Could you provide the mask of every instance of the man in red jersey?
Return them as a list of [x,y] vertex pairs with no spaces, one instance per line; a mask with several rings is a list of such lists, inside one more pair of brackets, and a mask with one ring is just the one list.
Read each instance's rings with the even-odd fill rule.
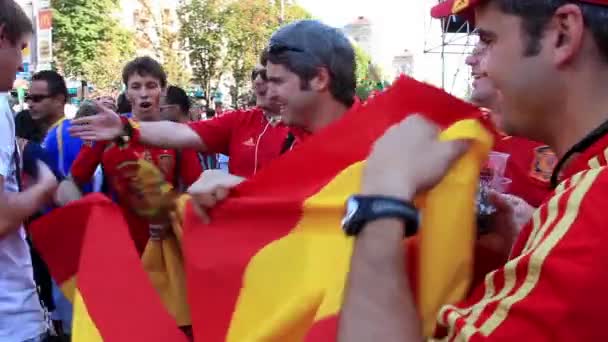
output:
[[[71,167],[71,181],[80,186],[89,182],[100,163],[103,167],[104,174],[125,215],[138,251],[142,253],[148,241],[151,225],[167,224],[168,218],[162,217],[160,208],[163,196],[172,189],[145,183],[146,181],[170,183],[177,190],[187,187],[197,180],[203,169],[195,151],[191,149],[181,150],[147,147],[135,141],[124,142],[112,141],[102,141],[84,146]],[[160,102],[161,96],[167,84],[166,74],[159,63],[148,57],[141,57],[134,60],[127,64],[123,71],[123,80],[127,89],[127,96],[133,108],[134,124],[161,120]],[[146,160],[146,166],[142,168],[138,160]],[[148,174],[144,178],[143,173]]]
[[[257,100],[257,108],[227,112],[210,120],[194,122],[183,124],[164,121],[140,123],[138,127],[138,139],[142,144],[167,148],[193,148],[202,153],[217,154],[224,154],[230,156],[229,167],[230,173],[240,177],[250,177],[280,155],[282,145],[287,135],[287,130],[276,117],[279,110],[275,104],[268,100],[267,91],[267,84],[264,67],[257,67],[252,75],[252,79]],[[98,123],[109,134],[103,135],[101,140],[115,138],[122,133],[123,122],[116,115],[85,118],[81,121],[93,124],[87,127],[94,126]],[[81,126],[71,131],[77,134],[82,134]],[[99,136],[94,135],[91,140],[98,140]],[[102,121],[109,119],[108,123]]]
[[[510,155],[504,175],[512,180],[508,192],[524,200],[536,209],[550,193],[550,177],[557,161],[557,157],[546,144],[535,142],[525,138],[505,135],[503,134],[502,138],[495,142],[494,150]],[[481,63],[486,47],[483,42],[479,42],[471,54],[466,60],[466,64],[470,66],[473,78],[471,100],[476,105],[489,110],[488,116],[500,130],[501,125],[500,100],[500,95],[487,75],[482,69]]]
[[[488,274],[485,282],[464,301],[444,307],[439,314],[438,324],[447,330],[446,341],[563,341],[608,340],[608,331],[604,325],[604,311],[608,301],[605,290],[608,274],[605,265],[608,240],[607,219],[601,209],[607,205],[608,179],[608,98],[604,95],[608,85],[608,27],[604,24],[608,13],[608,0],[568,0],[449,0],[432,10],[435,16],[473,11],[480,38],[487,45],[482,68],[502,95],[502,126],[507,133],[547,143],[560,159],[551,178],[554,189],[521,232],[505,265]],[[387,217],[376,217],[365,224],[356,241],[348,287],[339,329],[339,341],[421,341],[420,323],[408,284],[408,275],[403,264],[403,220]],[[415,195],[435,185],[458,156],[468,148],[464,142],[437,142],[437,128],[419,116],[414,116],[389,131],[377,144],[368,161],[362,188],[363,194],[389,196],[409,203]],[[505,221],[503,229],[514,224]]]

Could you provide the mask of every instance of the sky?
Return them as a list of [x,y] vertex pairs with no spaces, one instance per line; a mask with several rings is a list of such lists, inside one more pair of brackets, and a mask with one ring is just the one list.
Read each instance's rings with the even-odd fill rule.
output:
[[[430,9],[438,0],[297,0],[296,2],[308,10],[317,18],[332,26],[341,28],[359,16],[365,16],[372,22],[374,39],[372,59],[391,75],[392,71],[392,58],[406,49],[410,50],[414,55],[414,77],[438,86],[442,86],[442,66],[440,48],[435,49],[436,53],[424,53],[424,51],[441,45],[441,37],[440,22],[430,17]],[[459,54],[446,56],[444,85],[447,91],[460,96],[464,95],[468,82],[469,69],[464,63],[465,56],[463,52],[470,48],[459,46],[453,46],[449,49]],[[462,44],[467,43],[467,37],[462,37],[458,42]]]

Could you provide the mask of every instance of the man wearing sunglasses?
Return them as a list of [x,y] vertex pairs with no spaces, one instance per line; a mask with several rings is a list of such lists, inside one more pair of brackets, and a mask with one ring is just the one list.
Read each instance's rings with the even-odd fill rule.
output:
[[[32,260],[22,223],[29,217],[51,201],[58,182],[52,172],[42,163],[38,161],[38,176],[27,189],[21,189],[20,157],[15,140],[15,127],[12,114],[4,95],[0,95],[0,274],[0,340],[20,342],[25,341],[39,342],[48,339],[47,327],[33,276]],[[26,48],[33,32],[32,24],[19,5],[11,0],[2,0],[0,4],[0,93],[11,91],[17,73],[23,71],[22,62],[22,50]]]
[[46,134],[53,127],[61,121],[64,117],[64,111],[66,103],[68,99],[68,90],[64,78],[55,71],[46,70],[37,73],[32,76],[32,80],[29,91],[25,98],[27,102],[32,117]]

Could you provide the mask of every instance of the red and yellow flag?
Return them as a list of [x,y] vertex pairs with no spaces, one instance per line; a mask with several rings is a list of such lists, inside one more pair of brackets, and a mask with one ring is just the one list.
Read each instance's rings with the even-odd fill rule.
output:
[[185,335],[178,329],[175,319],[168,313],[142,265],[120,208],[102,195],[91,195],[60,210],[54,211],[38,220],[32,225],[31,230],[35,246],[47,264],[52,275],[67,297],[74,304],[73,340],[89,342],[99,341],[116,342],[149,341],[176,342],[187,341]]
[[184,257],[186,261],[189,294],[194,331],[198,341],[312,341],[335,340],[336,318],[340,310],[353,244],[342,232],[340,223],[346,198],[359,190],[362,167],[374,141],[387,129],[411,113],[422,113],[444,128],[458,123],[442,134],[443,139],[468,138],[475,140],[474,148],[459,162],[441,184],[420,201],[423,212],[423,226],[421,235],[419,271],[418,302],[427,335],[432,334],[434,317],[440,305],[453,302],[465,295],[471,276],[474,235],[474,198],[480,164],[492,145],[492,137],[476,121],[481,115],[477,109],[434,88],[402,77],[387,91],[348,113],[344,118],[322,131],[235,190],[231,198],[213,211],[211,225],[202,225],[191,210],[186,213],[184,232]]

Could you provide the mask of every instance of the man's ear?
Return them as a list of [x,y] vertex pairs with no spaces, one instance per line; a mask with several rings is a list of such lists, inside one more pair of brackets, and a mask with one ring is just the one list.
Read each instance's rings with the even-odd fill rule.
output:
[[329,89],[331,81],[331,77],[329,71],[326,67],[319,67],[317,73],[317,74],[310,82],[310,86],[312,90],[319,91],[323,91]]

